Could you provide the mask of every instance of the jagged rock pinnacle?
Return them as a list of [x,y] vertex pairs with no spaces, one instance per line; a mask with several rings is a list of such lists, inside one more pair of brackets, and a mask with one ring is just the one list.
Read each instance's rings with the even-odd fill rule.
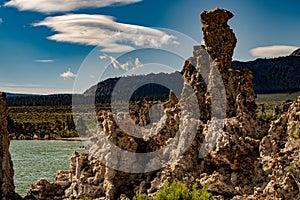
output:
[[201,14],[201,20],[203,27],[202,27],[204,39],[206,45],[206,49],[210,56],[215,61],[218,68],[221,73],[225,70],[231,68],[232,58],[235,46],[236,46],[237,40],[234,33],[227,23],[227,21],[233,17],[234,15],[230,12],[226,10],[217,8],[209,11],[203,11]]
[[222,77],[224,85],[226,90],[227,102],[227,113],[226,111],[228,117],[236,116],[240,116],[244,113],[250,114],[254,118],[256,107],[253,86],[252,82],[253,78],[252,72],[248,70],[236,70],[232,69],[232,58],[237,41],[237,40],[233,31],[226,22],[234,16],[231,12],[220,8],[217,8],[209,11],[204,11],[200,14],[201,16],[202,28],[204,41],[206,46],[206,50],[212,59],[214,64],[218,69]]

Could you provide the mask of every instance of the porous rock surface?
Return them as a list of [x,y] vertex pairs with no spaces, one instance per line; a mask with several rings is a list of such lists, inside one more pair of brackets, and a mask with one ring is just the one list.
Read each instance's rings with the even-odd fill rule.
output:
[[[180,141],[181,137],[188,138],[191,131],[196,126],[196,135],[183,155],[178,155],[172,162],[164,164],[162,169],[153,172],[141,173],[130,173],[119,171],[104,165],[103,161],[110,162],[112,158],[118,156],[108,144],[95,136],[93,145],[91,145],[89,154],[73,154],[71,158],[70,170],[58,172],[54,184],[42,179],[32,185],[27,197],[38,199],[74,199],[84,197],[89,197],[95,199],[127,199],[132,197],[138,188],[154,197],[157,191],[163,188],[164,182],[181,181],[190,186],[196,183],[203,185],[212,193],[214,199],[299,199],[299,141],[300,97],[291,105],[288,111],[279,119],[270,125],[260,121],[255,118],[256,107],[252,82],[253,77],[251,72],[247,70],[234,70],[231,66],[233,51],[237,41],[227,22],[234,15],[228,11],[221,9],[202,12],[201,17],[207,54],[203,46],[194,46],[194,55],[185,62],[182,72],[186,84],[191,86],[198,101],[194,105],[183,103],[191,97],[182,95],[181,99],[175,99],[170,93],[170,101],[162,105],[164,109],[162,121],[157,123],[159,128],[149,130],[155,132],[154,137],[133,137],[122,130],[114,120],[119,117],[125,120],[126,114],[119,113],[118,117],[107,111],[99,113],[98,122],[101,129],[99,135],[107,137],[115,145],[129,152],[153,152],[169,144],[172,139],[177,139],[176,146],[182,147],[185,140]],[[214,97],[210,83],[212,79],[219,80],[213,85],[221,91],[224,84],[225,103],[223,107],[211,108]],[[149,102],[145,101],[136,111],[135,122],[142,126],[148,123]],[[191,114],[192,110],[186,108],[190,106],[199,106],[199,120],[179,120]],[[138,169],[139,157],[132,156],[126,160],[127,164]],[[218,79],[212,68],[204,66],[216,66],[222,80]],[[102,150],[110,153],[95,158],[96,153]],[[120,165],[123,161],[119,159],[113,164]],[[211,114],[213,108],[219,115],[215,116]],[[176,132],[186,126],[178,137]],[[174,147],[173,151],[176,156],[179,148]],[[148,165],[155,165],[156,160],[151,160]],[[221,92],[217,99],[222,97]],[[140,117],[138,113],[144,113]],[[128,171],[136,169],[125,169]],[[225,110],[224,114],[220,111]]]
[[14,174],[13,165],[9,151],[9,146],[10,144],[8,136],[9,134],[7,129],[7,125],[8,109],[6,103],[6,96],[4,93],[0,93],[0,199],[7,200],[13,200],[22,199],[15,193],[14,188],[15,190],[14,181]]
[[[208,73],[201,71],[203,68],[203,59],[206,55],[201,47],[194,47],[194,56],[187,61],[183,69],[183,76],[193,87],[197,96],[201,114],[200,118],[205,123],[199,126],[196,139],[193,144],[179,161],[163,169],[153,182],[150,191],[155,191],[162,188],[164,180],[172,181],[179,180],[191,185],[196,182],[200,185],[206,185],[207,189],[215,194],[215,199],[231,198],[245,196],[254,192],[252,188],[266,181],[267,177],[262,168],[259,158],[259,147],[260,139],[266,134],[268,126],[265,126],[255,119],[255,111],[256,107],[252,82],[253,77],[251,72],[247,70],[235,70],[231,68],[231,59],[236,41],[234,34],[227,24],[227,20],[233,16],[230,12],[220,9],[216,9],[211,11],[206,11],[201,14],[201,20],[203,24],[204,39],[207,51],[213,60],[212,62],[217,68],[222,78],[226,92],[227,109],[224,107],[219,109],[226,109],[226,117],[224,121],[224,128],[220,127],[218,120],[210,119],[211,104],[211,97],[206,83],[212,78],[211,74],[207,76],[209,80],[205,80],[205,76],[199,76],[199,74]],[[215,148],[211,151],[206,153],[207,155],[203,158],[198,156],[202,154],[201,147],[206,136],[210,137],[207,127],[211,127],[218,134]],[[199,164],[195,164],[197,160]]]
[[256,196],[260,197],[263,199],[300,199],[300,96],[292,103],[287,112],[282,115],[278,120],[272,122],[268,134],[264,137],[260,143],[260,157],[264,172],[268,174],[268,178],[269,182],[265,183],[266,185]]

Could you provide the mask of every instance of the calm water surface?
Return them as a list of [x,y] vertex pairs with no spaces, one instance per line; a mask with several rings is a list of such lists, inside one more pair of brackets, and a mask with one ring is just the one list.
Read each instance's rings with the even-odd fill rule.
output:
[[13,140],[10,144],[10,150],[14,166],[15,176],[14,178],[15,182],[16,190],[20,195],[24,196],[27,192],[31,184],[40,179],[46,179],[50,181],[54,181],[55,177],[55,173],[60,170],[69,170],[69,159],[72,153],[76,151],[79,152],[84,152],[84,149],[79,147],[85,145],[79,141],[64,141],[52,140],[48,141],[34,140]]

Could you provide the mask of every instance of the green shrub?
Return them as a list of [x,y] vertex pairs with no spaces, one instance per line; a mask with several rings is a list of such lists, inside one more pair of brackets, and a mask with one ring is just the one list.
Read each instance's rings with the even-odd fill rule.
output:
[[262,121],[267,122],[271,122],[271,121],[279,119],[281,115],[267,114],[260,114],[262,115],[256,114],[256,118]]
[[47,134],[51,134],[51,131],[42,129],[40,129],[36,131],[35,134],[41,138],[42,138]]
[[[164,188],[156,193],[156,200],[211,200],[212,198],[212,194],[208,192],[205,188],[204,186],[201,192],[198,188],[197,184],[194,184],[191,191],[184,183],[174,181],[171,185],[167,181],[164,185]],[[142,193],[140,189],[138,192],[137,190],[136,196],[132,199],[135,200],[152,200],[152,198],[147,196],[147,195]]]
[[73,130],[69,131],[65,130],[62,130],[58,132],[57,135],[62,138],[67,138],[78,137],[79,136],[77,132]]
[[133,198],[133,200],[153,200],[153,198],[148,196],[147,194],[142,193],[142,191],[140,188],[136,193],[136,194]]
[[72,130],[68,131],[67,132],[66,137],[68,138],[75,137],[79,137],[78,133],[76,132],[78,131]]
[[58,131],[57,135],[62,138],[65,138],[67,133],[67,131],[65,130],[62,130]]
[[288,165],[290,166],[285,167],[285,171],[292,173],[295,173],[295,168],[293,164]]
[[87,197],[82,197],[77,200],[91,200],[91,198]]
[[289,135],[292,139],[299,139],[300,137],[300,130],[299,126],[297,126],[294,132]]

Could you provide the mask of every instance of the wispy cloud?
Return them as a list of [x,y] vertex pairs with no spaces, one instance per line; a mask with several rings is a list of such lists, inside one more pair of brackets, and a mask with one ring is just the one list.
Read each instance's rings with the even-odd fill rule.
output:
[[133,50],[137,47],[150,47],[159,48],[163,45],[175,44],[174,45],[179,44],[175,41],[175,37],[157,29],[135,25],[120,23],[116,22],[114,18],[110,16],[102,15],[76,14],[70,14],[61,16],[49,17],[38,23],[32,24],[35,26],[46,26],[58,33],[48,37],[48,39],[60,42],[64,42],[77,43],[87,45],[98,46],[102,47],[102,52],[110,52],[119,53]]
[[122,71],[127,71],[138,68],[143,66],[142,62],[138,59],[140,58],[135,58],[135,60],[133,61],[128,61],[124,63],[120,63],[115,57],[104,54],[104,55],[99,56],[100,59],[108,59],[112,62],[111,63],[115,69],[124,70]]
[[35,60],[35,62],[44,63],[51,63],[55,61],[53,60]]
[[64,72],[60,74],[60,77],[66,79],[75,79],[77,75],[72,72],[70,68],[69,68],[67,72]]
[[72,11],[81,9],[86,8],[97,8],[110,6],[119,5],[130,4],[139,2],[142,0],[10,0],[4,4],[4,6],[15,7],[20,10],[22,11],[27,10],[40,12],[44,13],[63,12]]
[[128,71],[129,64],[128,60],[126,63],[121,64],[115,57],[106,55],[99,56],[100,59],[108,59],[112,62],[111,63],[115,69],[119,69],[121,70]]
[[3,19],[1,17],[0,20],[0,24],[3,23]]
[[273,45],[275,46],[270,46],[258,47],[250,50],[250,54],[253,56],[262,57],[274,57],[285,56],[289,55],[295,50],[299,48],[299,47],[283,45]]

